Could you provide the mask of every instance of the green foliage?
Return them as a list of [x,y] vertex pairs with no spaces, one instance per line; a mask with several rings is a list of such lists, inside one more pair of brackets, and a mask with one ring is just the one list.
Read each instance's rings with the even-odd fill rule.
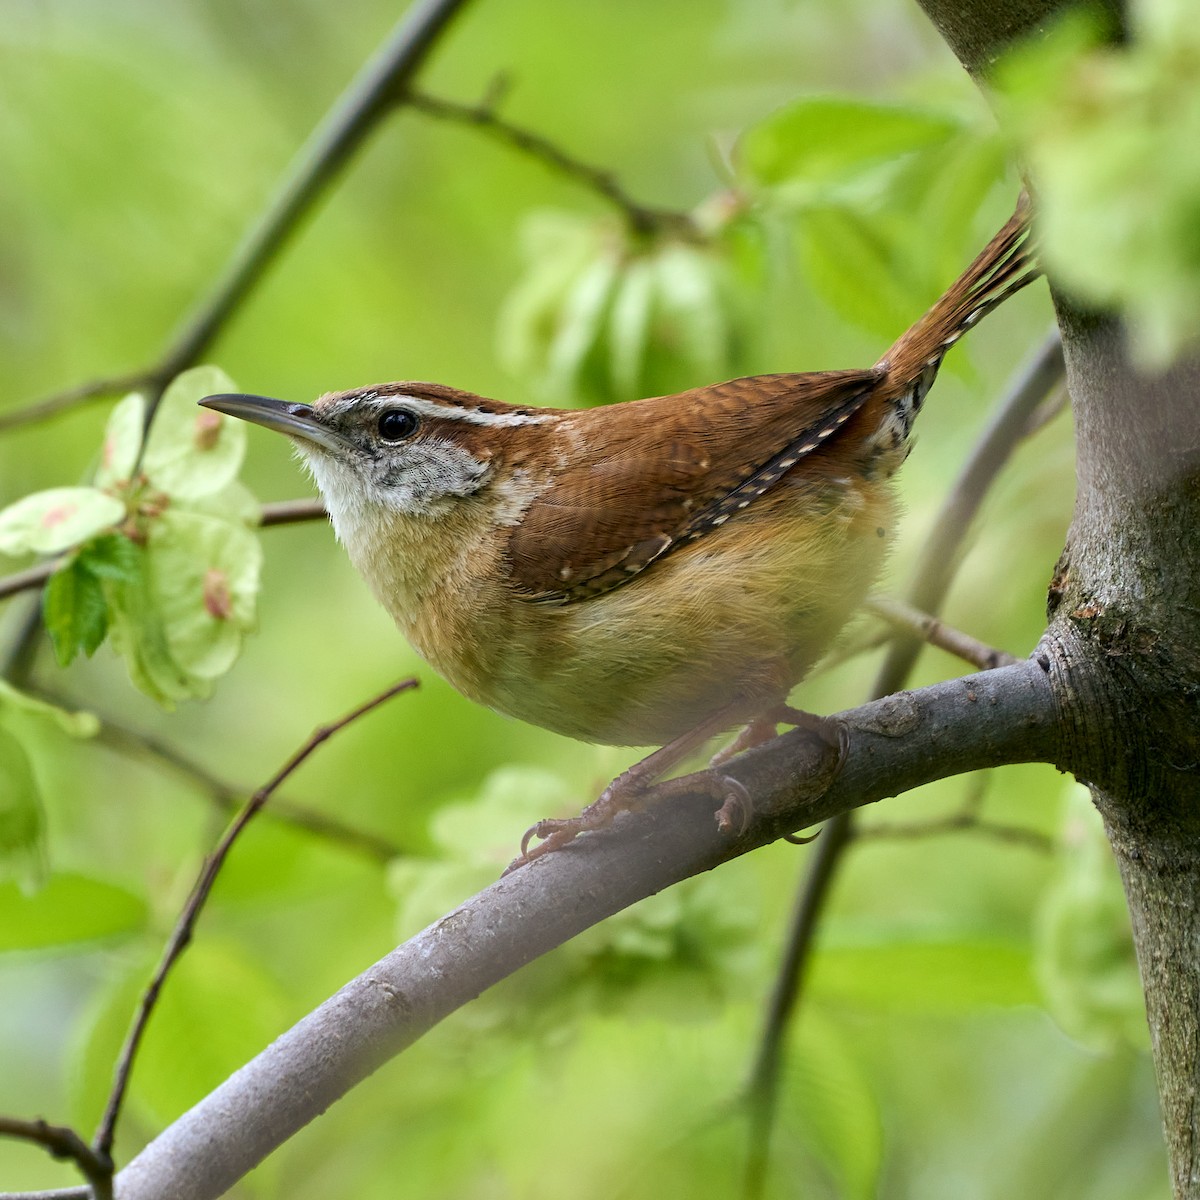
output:
[[5,681],[0,679],[0,881],[12,876],[26,891],[33,891],[44,882],[46,873],[44,797],[38,779],[36,764],[63,734],[77,738],[92,737],[97,731],[96,719],[88,713],[73,713],[20,692]]
[[133,683],[163,705],[210,694],[214,680],[230,669],[254,620],[262,553],[247,525],[255,513],[236,477],[245,453],[244,425],[196,405],[204,395],[233,389],[232,381],[215,367],[199,367],[184,372],[166,388],[142,451],[146,406],[140,394],[129,395],[114,408],[105,431],[95,487],[58,488],[32,494],[0,512],[0,552],[69,553],[43,591],[43,614],[59,665],[66,666],[81,652],[90,657],[111,631],[114,647],[125,657]]
[[1037,918],[1036,973],[1050,1011],[1066,1032],[1096,1051],[1111,1052],[1127,1044],[1145,1048],[1148,1040],[1143,997],[1130,932],[1130,923],[1120,879],[1098,815],[1084,787],[1071,788],[1059,875],[1042,899]]
[[145,900],[131,891],[107,882],[71,872],[52,873],[42,887],[31,893],[23,892],[15,883],[0,883],[0,952],[41,950],[127,935],[142,930],[146,919]]
[[1174,0],[1141,0],[1130,8],[1134,37],[1120,48],[1100,44],[1103,25],[1085,13],[1072,13],[1050,34],[1007,60],[1002,74],[1009,122],[1038,183],[1040,241],[1046,266],[1059,284],[1088,306],[1120,309],[1128,317],[1135,349],[1148,367],[1162,367],[1200,338],[1200,135],[1200,29],[1193,6]]
[[816,294],[845,318],[886,339],[896,336],[944,285],[946,266],[928,254],[924,231],[934,222],[947,246],[969,246],[978,209],[1005,167],[996,136],[953,110],[920,108],[845,97],[815,96],[795,100],[746,131],[736,146],[737,175],[763,218],[787,214],[799,263]]
[[[744,969],[748,935],[755,925],[758,905],[748,898],[734,904],[711,879],[696,879],[684,883],[619,914],[572,940],[537,970],[534,984],[500,989],[479,1004],[474,1023],[487,1027],[523,1028],[535,1016],[544,1031],[575,1024],[597,1008],[700,1020],[737,988]],[[431,834],[439,855],[427,860],[399,860],[389,869],[389,883],[398,903],[399,935],[407,938],[491,882],[514,854],[513,831],[526,828],[545,815],[579,808],[567,781],[540,768],[507,767],[490,775],[474,799],[444,807],[433,820]]]
[[[239,946],[209,937],[192,946],[180,961],[156,1011],[137,1064],[136,1083],[130,1099],[137,1115],[157,1126],[169,1122],[222,1081],[285,1028],[287,1011],[283,991],[256,959]],[[156,954],[135,958],[95,1001],[83,1024],[75,1094],[75,1112],[85,1123],[101,1110],[112,1081],[112,1069],[138,1000],[154,969]]]
[[544,397],[601,403],[675,391],[742,370],[754,319],[745,270],[718,231],[703,245],[669,233],[646,240],[629,238],[611,220],[591,221],[558,213],[540,212],[529,217],[522,228],[526,271],[508,298],[498,320],[498,350],[510,370],[532,381]]
[[942,144],[960,131],[960,123],[946,114],[849,97],[813,96],[792,101],[751,128],[740,138],[738,158],[741,175],[754,187],[772,188],[787,185],[795,189],[793,195],[826,194],[830,189],[849,190],[861,187],[865,177],[882,172],[893,175],[906,157]]
[[[597,211],[568,180],[409,113],[350,161],[312,220],[221,334],[220,357],[237,378],[291,398],[385,378],[432,378],[511,399],[602,399],[677,390],[731,373],[857,365],[907,324],[1002,220],[1017,183],[1000,185],[1006,151],[962,71],[893,5],[662,4],[627,7],[521,1],[477,7],[434,64],[431,89],[469,98],[503,65],[514,68],[513,116],[615,174],[638,199],[693,211],[700,239],[630,237],[612,218],[530,217],[537,210]],[[250,1196],[605,1198],[737,1196],[747,1132],[740,1099],[807,851],[778,845],[663,895],[514,975],[354,1091],[238,1188]],[[840,874],[789,1050],[767,1196],[821,1200],[1029,1196],[1033,1200],[1160,1200],[1167,1195],[1152,1069],[1142,1051],[1088,1051],[1047,1017],[1060,1003],[1030,985],[1030,926],[1075,848],[1043,856],[971,835],[856,848]],[[145,362],[211,279],[319,111],[396,17],[380,0],[338,9],[304,0],[264,15],[245,0],[158,7],[130,0],[67,9],[14,7],[0,29],[0,262],[0,346],[7,407],[55,386]],[[571,744],[474,707],[424,671],[422,691],[323,748],[283,795],[426,854],[385,869],[335,838],[258,818],[223,873],[135,1072],[119,1158],[386,950],[494,879],[534,818],[579,810],[633,755]],[[321,524],[269,533],[260,631],[215,704],[162,713],[124,684],[125,667],[152,696],[194,696],[249,626],[254,554],[240,543],[257,505],[232,475],[236,422],[195,455],[197,410],[173,388],[149,479],[133,484],[146,410],[131,396],[110,414],[92,484],[126,511],[62,553],[74,587],[105,596],[117,657],[77,658],[61,686],[249,791],[314,727],[400,674],[421,669]],[[39,791],[36,850],[17,849],[0,896],[0,1110],[94,1123],[137,996],[221,821],[204,783],[143,756],[68,740],[96,722],[0,690],[0,726],[18,738]],[[1071,513],[1070,431],[1060,421],[1027,448],[980,526],[949,619],[1020,653],[1040,631],[1045,583]],[[951,355],[900,481],[907,514],[892,566],[901,579],[935,505],[969,450],[986,406],[1051,317],[1035,287]],[[0,437],[2,499],[88,476],[104,416],[87,407],[52,424]],[[996,815],[1054,832],[1062,787],[1051,769],[996,772]],[[277,439],[251,434],[245,477],[259,496],[296,496],[302,478]],[[859,702],[874,668],[860,659],[805,686],[799,704],[829,712]],[[0,1173],[14,1189],[78,1184],[71,1168],[0,1141]],[[880,807],[935,817],[957,798],[935,787]],[[1097,971],[1063,926],[1059,981]],[[734,167],[716,195],[702,145],[712,129]],[[227,574],[229,629],[206,610],[209,569]],[[72,613],[62,639],[85,652],[96,627]],[[926,654],[917,684],[958,668]],[[954,377],[966,351],[977,357],[978,378]],[[194,396],[232,385],[196,376]],[[533,225],[524,259],[512,233]],[[792,102],[798,82],[823,94]],[[44,658],[35,679],[58,686]]]
[[0,553],[15,555],[27,553],[52,554],[61,552],[114,526],[126,516],[125,506],[115,497],[91,487],[59,487],[32,494],[0,511]]
[[817,986],[823,998],[833,1002],[911,1014],[936,1013],[948,1016],[973,1012],[991,1006],[1012,1006],[1035,1003],[1040,997],[1031,977],[1029,947],[988,937],[929,937],[900,928],[886,930],[876,939],[832,946],[819,954]]
[[933,219],[951,246],[970,245],[977,210],[1004,169],[1000,140],[951,110],[931,110],[819,95],[795,101],[748,128],[736,144],[736,189],[716,194],[694,211],[689,239],[670,224],[652,235],[631,235],[611,219],[587,220],[555,212],[536,212],[522,226],[525,273],[509,295],[500,317],[497,346],[509,370],[531,381],[545,398],[600,403],[677,391],[749,370],[767,299],[763,283],[787,268],[767,257],[777,227],[787,229],[798,265],[815,291],[842,316],[884,337],[896,336],[944,283],[939,262],[931,263],[921,232]]
[[0,726],[0,870],[6,874],[14,870],[28,886],[39,882],[43,869],[42,858],[44,819],[40,793],[29,756],[20,741],[4,728]]
[[85,543],[53,573],[43,592],[42,601],[44,625],[53,645],[59,666],[65,667],[81,652],[90,657],[104,640],[109,627],[109,607],[103,582],[136,584],[143,569],[141,547],[121,533],[97,536]]

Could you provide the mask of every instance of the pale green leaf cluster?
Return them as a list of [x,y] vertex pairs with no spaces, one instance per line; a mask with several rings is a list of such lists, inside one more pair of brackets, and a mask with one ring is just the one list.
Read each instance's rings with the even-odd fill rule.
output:
[[209,694],[214,680],[228,670],[238,655],[244,634],[253,627],[262,551],[249,528],[257,508],[236,477],[244,454],[245,432],[242,423],[196,406],[202,396],[234,388],[219,369],[205,366],[185,371],[166,388],[145,443],[146,406],[142,395],[130,394],[116,406],[107,424],[94,486],[49,489],[26,497],[0,512],[0,552],[65,555],[43,592],[43,613],[59,662],[65,666],[80,652],[91,655],[107,636],[126,661],[133,683],[162,704]]
[[737,371],[752,330],[748,291],[719,240],[703,245],[671,235],[648,241],[627,239],[614,224],[560,213],[540,212],[526,219],[522,239],[526,269],[500,312],[497,342],[499,356],[511,372],[531,381],[547,400],[601,403],[675,391],[699,381],[712,380]]
[[1110,1052],[1126,1044],[1143,1047],[1148,1039],[1144,1003],[1130,929],[1130,920],[1120,879],[1098,815],[1084,786],[1071,786],[1058,876],[1042,898],[1037,919],[1035,970],[1051,1013],[1067,1033],[1098,1052]]
[[1200,25],[1194,5],[1178,0],[1138,0],[1129,12],[1134,35],[1122,46],[1103,45],[1100,23],[1078,13],[1064,20],[1048,37],[1021,50],[1006,63],[1002,74],[1008,119],[1038,186],[1039,242],[1045,266],[1060,287],[1088,307],[1117,309],[1126,315],[1136,353],[1147,367],[1162,367],[1200,338],[1200,60]]
[[[690,239],[671,226],[653,235],[632,235],[612,222],[541,211],[527,219],[521,235],[526,270],[501,310],[498,351],[509,370],[532,383],[546,400],[600,403],[679,391],[755,369],[756,340],[765,317],[770,279],[796,268],[820,298],[847,320],[888,338],[902,331],[955,273],[973,236],[976,212],[1004,170],[1003,145],[998,135],[956,112],[880,103],[846,97],[811,96],[797,100],[748,128],[734,148],[735,185],[696,208]],[[931,226],[948,261],[929,254]]]
[[[952,111],[845,97],[813,96],[799,98],[745,131],[735,151],[738,179],[761,219],[787,220],[798,262],[812,289],[843,318],[887,339],[898,336],[961,268],[979,208],[1004,171],[1003,147],[997,135],[971,117]],[[930,254],[931,243],[947,252],[946,260]]]

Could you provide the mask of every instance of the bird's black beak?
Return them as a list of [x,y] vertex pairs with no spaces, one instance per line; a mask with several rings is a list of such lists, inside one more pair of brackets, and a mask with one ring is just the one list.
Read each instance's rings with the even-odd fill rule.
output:
[[217,394],[200,399],[200,405],[226,415],[233,416],[285,434],[291,437],[317,446],[333,453],[345,452],[345,440],[321,422],[314,408],[307,404],[287,402],[251,394]]

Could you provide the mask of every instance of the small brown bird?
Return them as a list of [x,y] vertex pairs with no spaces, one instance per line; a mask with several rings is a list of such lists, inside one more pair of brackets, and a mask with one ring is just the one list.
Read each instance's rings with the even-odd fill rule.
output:
[[[869,369],[761,375],[603,408],[563,410],[510,405],[433,383],[396,382],[325,395],[311,405],[236,394],[207,397],[204,406],[286,433],[294,440],[319,486],[338,536],[376,595],[423,658],[465,695],[501,712],[581,740],[618,745],[664,745],[619,778],[579,818],[542,821],[525,835],[519,864],[603,824],[711,735],[750,722],[750,741],[794,713],[784,707],[788,693],[828,648],[879,573],[896,517],[891,477],[907,456],[911,426],[948,348],[976,321],[1038,275],[1028,250],[1028,200],[1023,196],[1013,216],[951,288]],[[727,798],[718,818],[728,825],[739,787],[716,774],[713,794]]]

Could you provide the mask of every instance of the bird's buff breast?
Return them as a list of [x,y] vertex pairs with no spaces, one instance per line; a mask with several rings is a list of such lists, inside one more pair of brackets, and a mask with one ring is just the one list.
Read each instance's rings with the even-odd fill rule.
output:
[[787,495],[666,556],[629,584],[589,600],[560,606],[534,604],[514,598],[495,563],[472,563],[400,610],[385,602],[414,646],[433,667],[468,697],[506,714],[580,740],[618,745],[659,745],[686,732],[721,709],[730,709],[730,727],[779,702],[830,646],[879,573],[894,520],[890,488],[849,489],[819,512]]

